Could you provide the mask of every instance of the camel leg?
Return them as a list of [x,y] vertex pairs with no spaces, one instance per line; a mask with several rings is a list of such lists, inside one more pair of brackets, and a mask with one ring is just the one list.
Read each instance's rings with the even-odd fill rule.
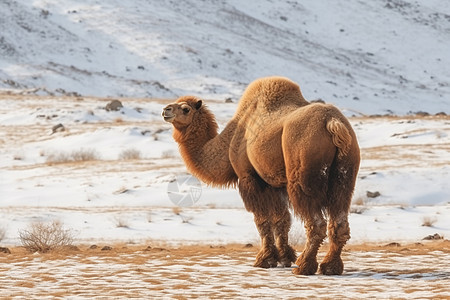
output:
[[275,246],[274,234],[272,226],[271,218],[274,202],[278,196],[275,190],[270,188],[257,174],[251,173],[239,178],[239,191],[244,202],[246,209],[254,214],[254,221],[261,238],[261,248],[256,258],[255,267],[269,268],[277,266],[278,256],[278,252]]
[[299,275],[312,275],[316,273],[318,267],[317,256],[318,251],[326,235],[326,222],[321,209],[321,200],[314,197],[303,192],[302,187],[295,181],[288,184],[288,190],[289,198],[293,206],[295,213],[301,217],[304,222],[307,240],[303,252],[297,260],[296,263],[298,267],[293,270],[293,273]]
[[347,214],[343,213],[336,215],[332,213],[329,217],[328,228],[328,234],[330,245],[329,251],[328,252],[320,266],[320,273],[327,275],[341,275],[343,272],[343,262],[341,258],[341,253],[344,246],[350,237],[350,231],[349,224],[347,218]]
[[298,267],[293,270],[293,273],[299,275],[312,275],[316,273],[318,267],[317,256],[318,250],[326,236],[326,224],[325,220],[322,215],[317,214],[314,218],[305,220],[305,227],[307,239],[306,244],[302,253],[301,256],[297,259],[296,263]]
[[292,262],[295,262],[296,258],[296,254],[294,249],[289,245],[288,240],[288,235],[291,225],[291,216],[287,206],[287,204],[282,212],[273,217],[273,222],[272,226],[274,230],[276,249],[277,247],[279,257],[278,260],[282,267],[290,267]]
[[274,242],[274,237],[270,221],[266,217],[262,217],[255,214],[255,223],[259,232],[261,239],[261,248],[256,257],[254,267],[269,268],[276,267],[278,259],[278,253],[275,247]]
[[344,246],[350,238],[350,229],[348,219],[348,214],[357,173],[358,163],[352,161],[353,157],[348,157],[344,160],[338,160],[332,165],[330,177],[334,180],[330,180],[328,194],[328,205],[327,209],[328,219],[328,234],[330,247],[328,252],[320,266],[320,272],[325,275],[339,275],[343,273],[343,263],[341,257],[341,253]]

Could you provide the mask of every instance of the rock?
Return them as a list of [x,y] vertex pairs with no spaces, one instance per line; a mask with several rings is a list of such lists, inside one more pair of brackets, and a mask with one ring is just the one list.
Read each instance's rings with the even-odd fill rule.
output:
[[427,112],[422,111],[419,111],[415,112],[415,115],[422,117],[425,117],[431,115]]
[[4,247],[0,247],[0,253],[11,254],[11,252],[9,248]]
[[367,191],[366,194],[367,197],[370,198],[376,198],[380,196],[381,195],[380,192],[376,191],[376,192]]
[[225,103],[233,103],[232,97],[231,99],[230,97],[225,99]]
[[401,244],[396,242],[391,242],[393,243],[390,243],[384,246],[389,247],[401,247]]
[[108,111],[118,111],[123,107],[122,103],[118,100],[113,100],[107,104],[105,108],[107,112]]
[[65,126],[64,128],[63,124],[60,123],[52,127],[52,134],[56,133],[57,132],[61,132],[65,131]]
[[111,251],[112,249],[113,248],[109,246],[105,246],[100,250],[103,251]]
[[98,247],[98,246],[94,244],[95,245],[92,245],[88,248],[91,249],[97,249]]
[[245,245],[244,248],[251,248],[254,246],[250,243],[249,243]]
[[434,235],[430,235],[422,239],[425,240],[440,240],[444,238],[445,237],[438,235],[440,234],[435,233]]

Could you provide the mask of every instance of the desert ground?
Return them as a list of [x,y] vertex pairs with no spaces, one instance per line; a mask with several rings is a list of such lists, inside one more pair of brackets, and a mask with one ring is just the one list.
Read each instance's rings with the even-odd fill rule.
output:
[[[315,299],[448,299],[450,295],[449,283],[450,271],[448,264],[450,257],[450,241],[434,241],[403,245],[396,243],[384,245],[353,245],[346,247],[344,254],[345,270],[343,276],[294,276],[290,268],[263,269],[251,267],[258,247],[236,244],[217,246],[208,245],[194,246],[155,246],[116,244],[104,251],[104,245],[79,247],[46,254],[31,254],[20,248],[11,248],[11,254],[0,254],[0,292],[3,299],[48,299],[52,298],[77,299],[159,298],[164,299],[247,299],[251,298],[266,299]],[[319,259],[325,254],[321,250]]]

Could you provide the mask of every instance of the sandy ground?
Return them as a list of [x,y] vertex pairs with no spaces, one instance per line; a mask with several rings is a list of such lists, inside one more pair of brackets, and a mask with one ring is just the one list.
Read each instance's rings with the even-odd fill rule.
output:
[[[450,259],[450,241],[444,240],[402,245],[351,245],[346,248],[343,255],[345,270],[343,276],[294,276],[289,268],[260,269],[251,266],[258,248],[238,244],[222,246],[177,246],[113,245],[111,250],[102,250],[103,244],[92,250],[90,246],[81,246],[77,249],[67,250],[44,254],[29,254],[21,247],[11,248],[11,254],[0,253],[0,294],[3,299],[57,298],[74,299],[90,298],[101,299],[134,298],[185,299],[236,299],[259,298],[307,299],[311,298],[356,299],[360,298],[431,299],[448,299],[450,295],[450,269],[447,264]],[[326,244],[319,254],[319,259],[325,255]]]

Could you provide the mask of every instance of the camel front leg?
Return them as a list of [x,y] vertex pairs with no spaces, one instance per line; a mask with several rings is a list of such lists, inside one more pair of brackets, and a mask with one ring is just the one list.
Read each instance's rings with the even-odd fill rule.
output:
[[254,267],[268,268],[277,267],[278,255],[277,249],[274,244],[274,237],[273,232],[271,226],[270,220],[266,217],[259,216],[255,214],[255,223],[261,238],[261,248],[256,257],[256,261]]
[[291,216],[288,209],[286,204],[286,206],[282,212],[274,217],[272,226],[274,230],[275,240],[275,244],[278,251],[279,258],[278,260],[282,267],[290,267],[292,263],[297,259],[296,254],[294,249],[289,245],[288,240],[288,236],[291,225]]

